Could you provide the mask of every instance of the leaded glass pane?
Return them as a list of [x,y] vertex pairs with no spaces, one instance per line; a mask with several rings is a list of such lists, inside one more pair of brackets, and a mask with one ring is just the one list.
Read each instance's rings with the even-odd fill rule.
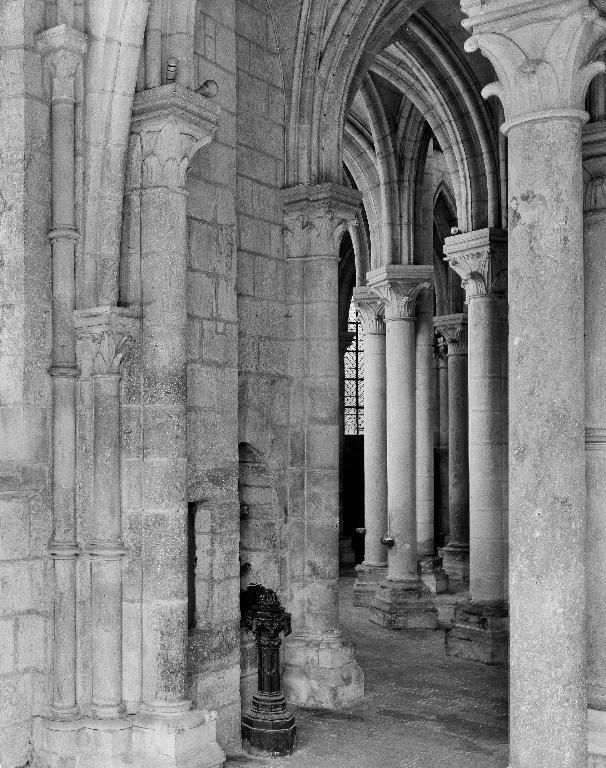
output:
[[345,410],[344,414],[345,434],[355,435],[363,433],[363,378],[364,374],[363,361],[363,338],[355,306],[352,301],[350,305],[348,320],[348,332],[353,334],[353,338],[344,355],[344,400]]

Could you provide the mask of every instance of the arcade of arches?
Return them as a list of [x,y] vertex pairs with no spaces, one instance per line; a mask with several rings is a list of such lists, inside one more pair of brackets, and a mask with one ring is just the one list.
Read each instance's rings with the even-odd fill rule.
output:
[[275,589],[292,617],[293,632],[284,645],[284,686],[289,701],[301,708],[338,709],[364,697],[364,672],[339,628],[339,560],[357,565],[353,600],[370,624],[404,639],[411,628],[437,628],[436,600],[455,584],[459,598],[444,644],[448,657],[509,666],[511,768],[580,768],[606,766],[606,307],[606,6],[602,0],[289,0],[0,0],[0,764],[5,768],[32,765],[42,768],[218,768],[240,739],[240,709],[248,705],[255,677],[251,640],[240,631],[239,596],[242,583],[259,582]]

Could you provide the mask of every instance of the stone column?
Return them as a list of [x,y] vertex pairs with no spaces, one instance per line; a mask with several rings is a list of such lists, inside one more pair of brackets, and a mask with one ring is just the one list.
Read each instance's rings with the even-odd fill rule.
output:
[[504,104],[505,122],[501,129],[508,136],[509,268],[509,360],[510,708],[510,768],[585,768],[588,759],[587,736],[585,421],[583,226],[581,159],[581,133],[587,114],[583,111],[585,91],[592,76],[605,69],[603,63],[588,63],[589,54],[606,33],[606,25],[589,2],[561,3],[552,1],[537,7],[522,3],[501,5],[487,13],[484,4],[473,2],[466,9],[474,36],[465,44],[468,51],[479,49],[491,60],[500,81],[484,88],[483,95],[497,94]]
[[354,333],[342,330],[339,334],[339,564],[350,567],[355,564],[355,556],[350,536],[344,537],[344,516],[346,512],[343,505],[344,495],[344,474],[343,470],[345,427],[344,410],[345,394],[344,390],[345,384],[345,373],[344,356],[355,335]]
[[451,578],[465,582],[469,580],[469,475],[468,452],[468,383],[467,314],[462,313],[436,317],[433,323],[448,345],[448,455],[449,543],[440,551],[444,569]]
[[507,372],[504,368],[503,349],[506,343],[507,234],[502,229],[485,229],[446,238],[444,252],[449,265],[461,276],[467,299],[468,315],[469,469],[470,600],[456,606],[453,622],[446,635],[447,654],[492,664],[506,662],[508,653],[506,586],[507,573],[506,554],[506,522],[505,475],[507,471],[507,442],[505,430]]
[[51,87],[52,199],[52,228],[49,234],[52,246],[53,280],[52,322],[53,326],[51,377],[53,397],[53,508],[54,527],[49,553],[54,561],[55,594],[54,615],[54,682],[51,712],[54,720],[73,720],[79,716],[79,708],[76,702],[76,560],[79,553],[75,512],[76,426],[75,394],[78,371],[76,359],[76,337],[73,318],[75,303],[75,247],[79,234],[76,228],[75,205],[75,109],[77,72],[81,68],[87,45],[86,37],[78,31],[65,25],[47,30],[37,38],[38,49],[43,53]]
[[360,195],[357,191],[331,184],[313,186],[302,185],[284,190],[285,237],[289,267],[289,291],[292,339],[291,348],[291,395],[289,525],[291,576],[291,604],[293,633],[286,642],[284,684],[288,700],[304,706],[334,708],[358,699],[363,695],[363,675],[353,656],[353,649],[342,642],[339,626],[338,593],[338,465],[339,453],[338,308],[338,258],[340,239],[359,206]]
[[143,499],[142,524],[143,593],[143,705],[134,736],[135,751],[143,758],[156,754],[158,734],[168,727],[174,735],[167,756],[177,762],[185,744],[196,749],[209,766],[221,765],[224,758],[215,738],[215,723],[205,712],[192,710],[187,688],[188,609],[187,580],[187,477],[186,414],[187,309],[186,298],[187,238],[185,176],[194,154],[213,139],[219,115],[218,109],[203,96],[174,84],[136,93],[133,106],[131,152],[140,156],[141,190],[142,360],[142,413],[144,456],[142,474]]
[[449,535],[448,464],[448,439],[449,433],[448,410],[448,381],[447,344],[441,336],[435,336],[434,343],[434,352],[436,363],[437,389],[438,406],[436,415],[437,427],[436,461],[438,474],[437,483],[439,526],[439,544],[447,544]]
[[434,334],[433,315],[433,292],[427,292],[417,300],[416,311],[416,499],[417,521],[417,551],[422,577],[434,595],[448,590],[448,578],[442,566],[442,558],[437,556],[435,538],[434,441],[435,397],[434,379],[435,375],[433,349]]
[[[79,333],[79,354],[82,379],[93,379],[93,505],[90,523],[91,538],[87,547],[91,565],[91,657],[92,689],[91,714],[95,718],[112,721],[111,729],[116,729],[115,720],[121,718],[124,712],[122,701],[122,558],[126,553],[122,541],[120,462],[120,384],[122,360],[130,342],[138,327],[138,313],[116,307],[99,307],[88,310],[78,310],[75,314],[75,323]],[[122,728],[129,727],[128,721],[123,720]]]
[[388,535],[388,563],[387,580],[382,583],[371,604],[370,615],[371,621],[393,629],[431,627],[437,627],[437,611],[429,589],[420,578],[417,559],[416,472],[416,358],[415,301],[422,291],[430,288],[433,272],[432,266],[414,265],[390,265],[367,273],[368,287],[385,301],[386,342],[387,483]]
[[384,302],[368,288],[355,288],[353,296],[360,316],[364,340],[364,503],[365,551],[364,562],[356,567],[357,579],[354,585],[354,606],[369,606],[379,584],[386,577],[387,565],[387,550],[381,540],[387,533],[387,481],[386,402],[386,367],[385,344]]
[[606,289],[606,262],[604,258],[604,246],[606,235],[606,122],[601,120],[587,124],[583,133],[583,165],[585,177],[584,209],[585,321],[585,366],[586,372],[585,433],[587,511],[587,538],[588,694],[589,752],[594,762],[589,764],[594,768],[606,766],[606,647],[604,640],[606,633],[606,616],[603,609],[606,598],[606,576],[603,565],[606,559],[606,528],[604,524],[604,510],[606,506],[606,404],[604,397],[606,382],[606,307],[604,301]]

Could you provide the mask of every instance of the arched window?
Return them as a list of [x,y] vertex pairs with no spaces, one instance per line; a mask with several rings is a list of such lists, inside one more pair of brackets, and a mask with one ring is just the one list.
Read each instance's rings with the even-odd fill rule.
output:
[[363,338],[355,305],[351,301],[348,319],[348,332],[352,337],[344,357],[344,431],[346,435],[359,435],[364,433],[364,379]]

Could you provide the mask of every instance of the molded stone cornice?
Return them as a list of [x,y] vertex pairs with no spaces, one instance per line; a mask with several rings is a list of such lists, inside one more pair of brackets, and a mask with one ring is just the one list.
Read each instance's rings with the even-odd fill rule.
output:
[[284,235],[288,258],[330,257],[338,258],[339,245],[344,231],[355,221],[362,197],[361,193],[351,188],[328,183],[317,185],[300,185],[283,190],[282,195],[284,210]]
[[131,131],[140,137],[142,165],[142,187],[166,186],[183,189],[190,162],[199,149],[212,141],[217,131],[220,114],[220,108],[207,98],[191,90],[176,84],[170,84],[136,93],[133,104]]
[[39,34],[36,41],[37,49],[43,54],[46,66],[50,69],[52,87],[51,91],[53,102],[65,100],[74,101],[74,94],[75,75],[78,67],[82,62],[87,49],[87,37],[80,31],[65,25],[60,25],[47,30]]
[[454,271],[461,276],[462,286],[466,292],[467,301],[476,296],[492,293],[505,294],[507,289],[507,232],[500,229],[487,228],[445,238],[444,250],[445,260]]
[[585,93],[591,79],[606,68],[603,61],[595,61],[591,58],[596,45],[606,33],[606,21],[600,17],[596,8],[589,0],[517,0],[493,0],[489,5],[482,0],[463,0],[462,9],[470,17],[463,24],[474,31],[465,44],[465,49],[470,52],[480,49],[493,65],[499,81],[488,85],[481,91],[484,98],[495,95],[502,101],[506,120],[501,129],[505,134],[515,125],[528,121],[561,118],[577,119],[582,122],[588,118],[584,110]]
[[468,346],[468,316],[464,313],[434,317],[434,326],[444,339],[448,345],[448,354],[467,354]]
[[433,265],[388,265],[367,273],[367,285],[376,295],[385,301],[385,319],[389,320],[414,318],[416,300],[423,290],[427,290],[431,288],[433,276]]
[[385,300],[369,288],[365,287],[354,288],[353,295],[353,300],[357,308],[361,323],[362,329],[365,334],[373,334],[380,335],[385,334],[385,325],[384,321],[385,305]]
[[138,312],[118,307],[99,307],[91,309],[74,311],[74,320],[78,336],[78,356],[83,378],[98,375],[120,375],[122,363],[132,341],[137,334],[139,325]]
[[584,208],[586,212],[606,210],[606,122],[594,122],[585,126],[583,130],[583,157],[584,179]]

